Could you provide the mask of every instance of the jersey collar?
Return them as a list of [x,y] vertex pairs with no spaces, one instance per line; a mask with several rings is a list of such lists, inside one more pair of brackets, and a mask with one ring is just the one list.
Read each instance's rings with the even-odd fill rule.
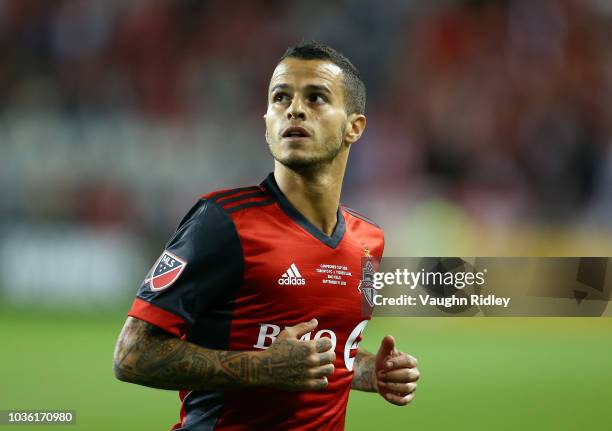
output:
[[284,195],[278,186],[273,173],[270,173],[267,177],[261,184],[267,191],[275,197],[281,208],[286,214],[309,233],[321,242],[332,248],[336,248],[343,237],[346,229],[344,217],[340,208],[338,208],[337,215],[337,223],[331,236],[326,235],[303,216],[288,200]]

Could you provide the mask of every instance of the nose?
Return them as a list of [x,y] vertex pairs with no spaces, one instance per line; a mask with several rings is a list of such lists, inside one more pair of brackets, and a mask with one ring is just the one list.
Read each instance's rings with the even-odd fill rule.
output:
[[299,97],[294,97],[290,105],[287,110],[287,120],[298,119],[305,120],[305,112],[302,101]]

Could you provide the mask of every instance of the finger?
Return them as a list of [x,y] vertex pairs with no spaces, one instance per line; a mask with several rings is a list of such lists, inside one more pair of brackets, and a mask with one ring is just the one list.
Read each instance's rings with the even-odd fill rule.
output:
[[395,350],[395,340],[393,336],[389,335],[386,335],[381,342],[381,347],[380,345],[379,351],[382,351],[385,355],[394,356]]
[[386,365],[388,369],[407,368],[415,368],[417,365],[417,360],[412,356],[401,352],[396,356],[388,359],[387,358]]
[[313,331],[317,327],[318,323],[317,319],[314,318],[307,322],[302,322],[296,325],[289,327],[285,328],[286,333],[293,337],[298,338],[298,339],[309,332]]
[[317,352],[325,352],[330,350],[333,346],[333,344],[330,338],[326,337],[322,337],[320,338],[313,341],[315,341],[316,349]]
[[329,350],[329,351],[316,355],[318,356],[318,364],[320,365],[324,365],[333,363],[335,361],[336,357],[335,353],[333,351]]
[[312,379],[307,385],[307,389],[310,390],[324,390],[328,385],[328,381],[327,377],[322,377],[320,378]]
[[378,383],[379,387],[392,392],[400,396],[404,396],[413,392],[416,390],[417,384],[415,383],[395,383],[391,382],[379,381]]
[[415,382],[420,378],[420,374],[417,368],[404,368],[400,369],[396,369],[391,371],[387,371],[379,372],[378,375],[379,380],[387,382],[407,383],[411,382]]
[[318,378],[330,376],[334,373],[335,369],[334,365],[332,364],[329,364],[321,366],[312,369],[308,372],[310,376],[311,377]]
[[405,396],[401,396],[396,394],[390,393],[385,393],[385,398],[391,403],[395,405],[402,406],[404,406],[411,402],[414,397],[414,393],[409,394]]

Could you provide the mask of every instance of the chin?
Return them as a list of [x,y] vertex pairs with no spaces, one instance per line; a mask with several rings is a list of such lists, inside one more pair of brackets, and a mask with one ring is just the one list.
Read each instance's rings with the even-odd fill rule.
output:
[[307,156],[305,155],[300,155],[294,154],[292,155],[288,155],[284,157],[279,158],[275,157],[276,160],[283,165],[288,168],[295,171],[310,171],[315,170],[328,163],[332,161],[334,157],[319,157],[312,155]]
[[301,154],[286,154],[281,157],[275,159],[285,166],[292,169],[301,169],[308,168],[312,166],[317,164],[318,162],[315,158],[311,157]]
[[301,144],[299,147],[292,145],[280,145],[274,147],[270,145],[270,150],[274,159],[288,168],[294,170],[302,170],[314,168],[332,160],[337,154],[317,154],[312,152],[312,148],[305,148]]

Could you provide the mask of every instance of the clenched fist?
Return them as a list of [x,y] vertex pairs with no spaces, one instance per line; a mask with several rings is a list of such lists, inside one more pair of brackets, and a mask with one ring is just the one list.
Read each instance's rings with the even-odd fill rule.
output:
[[291,327],[285,328],[266,351],[258,352],[260,362],[258,367],[260,371],[261,382],[264,386],[291,391],[304,391],[321,390],[327,387],[328,382],[327,377],[334,373],[335,369],[333,363],[336,357],[332,347],[332,342],[329,338],[301,341],[302,336],[314,330],[318,324],[316,318],[308,322],[303,322]]

